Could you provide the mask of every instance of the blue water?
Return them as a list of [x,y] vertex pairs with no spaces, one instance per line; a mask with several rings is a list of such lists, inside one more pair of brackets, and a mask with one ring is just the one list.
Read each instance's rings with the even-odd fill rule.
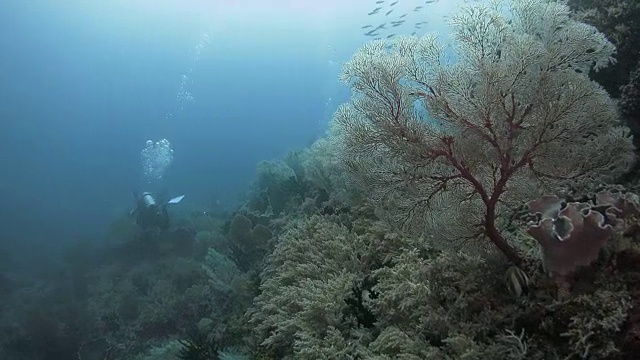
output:
[[[206,210],[215,205],[233,209],[248,189],[258,161],[281,158],[290,149],[308,146],[325,131],[327,123],[336,106],[348,97],[347,90],[336,81],[341,66],[366,39],[358,28],[369,20],[365,17],[344,21],[345,15],[330,22],[299,10],[279,15],[277,9],[263,15],[265,6],[242,18],[242,7],[226,14],[205,2],[96,1],[4,0],[0,8],[0,244],[11,251],[29,255],[75,241],[99,241],[112,221],[128,211],[132,203],[132,191],[146,190],[139,155],[147,139],[167,138],[174,148],[174,159],[161,184],[171,195],[186,194],[182,210]],[[343,11],[339,2],[327,2],[330,11],[344,15],[353,10],[365,14],[372,1],[362,1]],[[183,90],[194,96],[194,102],[179,97]]]

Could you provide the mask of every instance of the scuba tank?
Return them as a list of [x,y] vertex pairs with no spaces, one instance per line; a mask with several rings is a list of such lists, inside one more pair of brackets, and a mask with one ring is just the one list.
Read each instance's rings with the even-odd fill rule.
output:
[[165,203],[159,203],[151,192],[143,192],[138,198],[136,195],[136,204],[132,214],[136,216],[136,222],[141,228],[145,229],[158,228],[162,230],[169,229],[170,221],[166,205],[178,203],[185,197],[182,195],[171,199]]

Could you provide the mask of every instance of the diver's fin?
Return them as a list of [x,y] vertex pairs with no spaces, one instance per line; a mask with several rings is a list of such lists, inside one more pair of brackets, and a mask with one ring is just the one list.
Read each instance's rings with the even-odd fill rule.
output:
[[170,204],[175,204],[180,202],[185,196],[186,195],[180,195],[182,196],[178,196],[171,199],[166,203]]

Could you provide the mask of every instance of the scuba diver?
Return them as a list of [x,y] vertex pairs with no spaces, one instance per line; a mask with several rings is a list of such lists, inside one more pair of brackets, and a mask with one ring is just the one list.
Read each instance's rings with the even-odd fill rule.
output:
[[144,192],[139,196],[134,192],[135,205],[129,214],[135,216],[137,225],[144,230],[148,230],[156,228],[162,230],[167,230],[170,225],[170,220],[166,205],[179,203],[184,197],[184,195],[173,198],[166,202],[159,202],[151,192]]

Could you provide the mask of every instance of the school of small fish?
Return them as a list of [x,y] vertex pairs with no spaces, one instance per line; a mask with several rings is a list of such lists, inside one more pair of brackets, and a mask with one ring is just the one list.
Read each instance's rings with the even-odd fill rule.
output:
[[[440,0],[424,0],[422,5],[415,6],[412,11],[403,13],[399,15],[395,10],[399,0],[377,0],[373,9],[366,14],[370,16],[378,15],[384,17],[384,21],[377,25],[369,24],[361,26],[361,29],[365,31],[364,35],[374,39],[391,38],[397,35],[397,28],[406,23],[408,15],[418,13],[426,7],[424,5],[436,3]],[[413,24],[413,26],[409,32],[412,35],[416,35],[428,23],[425,21],[420,21]],[[386,33],[391,29],[390,33]]]

